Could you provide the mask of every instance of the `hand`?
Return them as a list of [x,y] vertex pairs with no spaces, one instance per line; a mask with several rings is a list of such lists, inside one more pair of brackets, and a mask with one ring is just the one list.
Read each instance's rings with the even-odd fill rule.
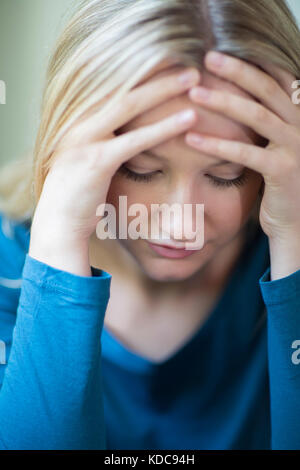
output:
[[226,92],[198,87],[192,88],[189,92],[190,100],[208,109],[218,112],[249,127],[269,142],[265,148],[234,141],[220,139],[188,132],[186,136],[186,143],[192,147],[211,155],[243,165],[261,174],[264,179],[264,194],[261,202],[259,220],[263,230],[269,238],[272,248],[271,252],[275,253],[278,246],[281,250],[281,262],[289,257],[289,267],[279,269],[279,260],[276,264],[279,270],[273,270],[273,279],[300,268],[300,248],[299,244],[300,224],[300,108],[292,102],[292,83],[297,79],[290,74],[273,66],[269,66],[270,73],[276,76],[275,80],[270,74],[237,58],[212,51],[206,55],[205,64],[209,71],[226,80],[230,81],[253,96],[255,100],[248,99]]
[[[83,120],[68,132],[55,150],[52,166],[46,177],[41,196],[37,205],[32,223],[29,255],[52,266],[79,274],[90,275],[90,268],[88,256],[88,241],[101,217],[96,215],[97,206],[105,203],[112,178],[121,165],[136,155],[186,131],[197,122],[197,114],[193,108],[167,118],[159,122],[116,136],[115,132],[140,114],[176,96],[187,92],[189,88],[199,83],[200,75],[196,69],[186,69],[182,68],[156,80],[144,83],[134,89],[108,110],[105,120],[99,118],[97,112]],[[193,72],[188,80],[185,75],[187,71]]]

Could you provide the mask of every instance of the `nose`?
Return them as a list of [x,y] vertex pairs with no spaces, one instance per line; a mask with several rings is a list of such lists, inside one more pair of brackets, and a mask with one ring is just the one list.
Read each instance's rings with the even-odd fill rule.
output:
[[[188,202],[186,203],[174,203],[174,210],[171,210],[171,215],[170,219],[169,232],[170,240],[176,243],[184,243],[191,242],[195,240],[196,232],[201,228],[196,225],[197,218],[195,214],[196,204]],[[162,225],[162,229],[164,229],[164,225]]]
[[160,233],[162,233],[164,239],[168,240],[175,245],[179,245],[195,241],[198,237],[200,232],[204,231],[204,204],[199,199],[199,193],[198,196],[193,186],[183,182],[178,184],[174,191],[170,192],[168,200],[160,205],[159,214],[159,219]]

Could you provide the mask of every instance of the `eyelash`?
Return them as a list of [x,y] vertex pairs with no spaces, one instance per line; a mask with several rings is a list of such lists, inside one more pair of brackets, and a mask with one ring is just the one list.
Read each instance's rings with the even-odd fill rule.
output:
[[230,187],[234,186],[239,187],[243,186],[247,181],[248,179],[246,172],[244,172],[238,177],[234,179],[230,180],[222,179],[214,177],[207,175],[211,181],[213,185],[217,186],[218,187]]
[[[248,178],[246,172],[234,179],[230,180],[223,179],[211,176],[212,175],[206,175],[214,186],[226,188],[234,186],[238,187],[243,186],[246,182]],[[134,172],[130,170],[124,166],[120,166],[119,171],[121,172],[129,179],[139,182],[150,182],[157,172],[146,174],[139,174]]]

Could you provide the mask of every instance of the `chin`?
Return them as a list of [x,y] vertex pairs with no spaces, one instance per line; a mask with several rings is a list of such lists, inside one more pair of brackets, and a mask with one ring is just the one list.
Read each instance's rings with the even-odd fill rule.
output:
[[202,268],[198,264],[197,266],[189,264],[184,260],[174,260],[165,262],[165,260],[162,260],[143,262],[139,262],[141,268],[146,276],[150,278],[151,280],[159,282],[172,282],[183,281],[187,280],[191,277]]

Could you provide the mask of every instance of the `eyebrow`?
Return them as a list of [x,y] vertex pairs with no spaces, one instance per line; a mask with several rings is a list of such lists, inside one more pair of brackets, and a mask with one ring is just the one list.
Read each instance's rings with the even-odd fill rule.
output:
[[225,160],[222,160],[216,163],[212,163],[214,164],[209,165],[209,167],[221,166],[226,165],[235,164],[237,163]]
[[[215,163],[208,165],[208,168],[212,167],[228,165],[233,165],[237,163],[225,160],[221,160]],[[156,159],[165,161],[167,160],[165,157],[156,155],[150,151],[144,151],[146,152],[142,152],[147,156],[149,156]]]

